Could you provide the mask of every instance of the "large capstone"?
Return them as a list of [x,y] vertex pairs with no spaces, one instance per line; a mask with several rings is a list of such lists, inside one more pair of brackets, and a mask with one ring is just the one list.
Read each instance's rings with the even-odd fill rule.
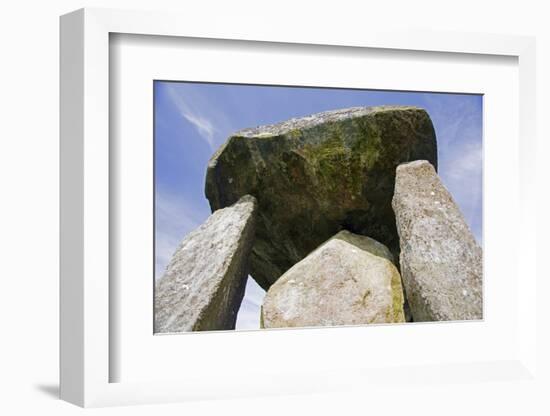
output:
[[211,330],[226,330],[235,328],[236,317],[243,298],[248,273],[247,266],[255,231],[256,199],[247,195],[230,207],[216,211],[197,229],[186,236],[178,248],[166,269],[165,273],[157,283],[155,293],[155,332],[173,332]]
[[391,208],[396,166],[404,162],[419,159],[428,159],[435,167],[437,160],[436,140],[432,123],[425,110],[414,107],[383,107],[342,109],[290,120],[279,124],[246,129],[232,135],[210,160],[206,178],[206,195],[213,211],[231,205],[243,195],[250,194],[257,198],[259,206],[256,240],[251,254],[251,274],[264,289],[268,289],[282,274],[322,243],[342,229],[370,236],[389,247],[394,254],[398,255],[399,247],[394,215]]
[[403,303],[404,299],[399,272],[392,262],[392,255],[385,246],[369,238],[342,231],[291,268],[273,284],[267,293],[262,306],[261,325],[266,328],[350,325],[404,322]]
[[400,259],[401,271],[406,295],[414,321],[471,320],[482,318],[482,251],[477,243],[454,200],[441,182],[433,166],[428,161],[416,161],[401,165],[397,169],[393,207],[395,212],[401,247]]

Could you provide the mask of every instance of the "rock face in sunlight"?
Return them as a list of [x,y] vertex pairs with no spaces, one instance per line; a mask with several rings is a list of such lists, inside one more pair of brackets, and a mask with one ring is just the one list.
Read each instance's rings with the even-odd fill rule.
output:
[[349,325],[404,322],[403,304],[404,300],[399,272],[393,263],[393,256],[385,246],[365,236],[356,235],[343,230],[291,268],[271,286],[265,298],[262,308],[262,326],[268,328]]
[[401,163],[418,159],[427,159],[435,166],[437,162],[436,138],[431,120],[425,110],[415,107],[385,107],[351,108],[322,113],[273,125],[243,130],[232,135],[210,160],[207,171],[205,192],[213,211],[231,205],[248,193],[258,199],[257,231],[250,261],[251,274],[263,289],[268,289],[284,273],[322,243],[342,229],[369,236],[384,244],[397,256],[399,252],[399,242],[391,202],[394,188],[395,168]]
[[248,260],[254,239],[257,204],[254,197],[245,195],[230,207],[219,210],[212,214],[199,228],[187,235],[178,248],[169,264],[163,277],[157,282],[155,290],[155,333],[172,332],[234,329],[238,310],[243,298],[248,272]]
[[401,250],[400,257],[401,271],[406,295],[414,321],[470,320],[482,318],[482,252],[452,197],[442,184],[433,166],[428,161],[416,161],[398,166],[396,174],[395,191],[392,204],[395,212]]

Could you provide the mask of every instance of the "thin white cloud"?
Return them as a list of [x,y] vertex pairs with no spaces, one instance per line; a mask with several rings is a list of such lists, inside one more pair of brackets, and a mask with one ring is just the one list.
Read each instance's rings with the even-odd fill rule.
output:
[[462,186],[464,186],[464,178],[466,177],[474,179],[481,177],[482,169],[482,146],[480,142],[470,141],[464,140],[461,144],[453,146],[454,154],[450,161],[446,163],[444,175],[448,178],[454,181],[460,181]]
[[483,197],[482,162],[482,146],[480,142],[464,140],[463,142],[455,144],[452,148],[452,156],[444,164],[441,168],[440,172],[442,180],[450,192],[460,208],[466,220],[479,243],[482,243],[482,201]]
[[179,93],[174,84],[166,83],[164,87],[169,97],[181,116],[195,127],[200,136],[206,143],[212,152],[217,148],[215,137],[218,130],[210,120],[202,115],[198,109],[193,106],[192,100],[187,100],[183,94]]

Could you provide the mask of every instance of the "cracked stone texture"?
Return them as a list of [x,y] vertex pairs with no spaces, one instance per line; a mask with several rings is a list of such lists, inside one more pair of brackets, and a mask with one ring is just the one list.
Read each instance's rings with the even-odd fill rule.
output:
[[341,231],[287,271],[279,280],[272,285],[265,297],[261,313],[261,326],[266,328],[353,325],[404,322],[403,303],[404,299],[399,272],[393,263],[393,256],[385,246],[369,237],[356,235],[346,231]]
[[173,332],[234,329],[238,310],[243,299],[248,272],[248,260],[254,238],[257,203],[254,197],[247,195],[240,198],[233,206],[216,211],[198,228],[184,238],[167,267],[164,276],[156,283],[155,298],[155,333]]
[[394,188],[395,168],[401,163],[418,159],[426,159],[437,165],[436,139],[431,120],[424,109],[406,106],[382,106],[349,108],[321,113],[276,124],[243,130],[232,135],[210,160],[207,171],[205,192],[213,211],[231,205],[243,195],[250,194],[257,198],[259,207],[256,238],[251,257],[251,276],[266,290],[288,269],[325,241],[344,228],[357,234],[368,235],[386,245],[397,259],[399,251],[398,237],[391,202]]
[[401,271],[405,292],[414,321],[474,320],[482,318],[482,252],[455,202],[440,180],[433,166],[428,161],[416,161],[398,166],[396,173],[395,193],[392,204],[395,212],[401,247],[400,259]]

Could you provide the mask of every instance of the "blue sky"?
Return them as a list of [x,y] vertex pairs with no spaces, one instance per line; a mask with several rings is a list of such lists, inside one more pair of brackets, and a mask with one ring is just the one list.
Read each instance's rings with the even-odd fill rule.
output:
[[[438,172],[443,182],[459,205],[478,242],[482,244],[482,96],[476,95],[357,90],[284,87],[154,81],[155,136],[155,277],[159,278],[179,243],[185,235],[203,222],[211,214],[208,202],[204,195],[204,183],[207,163],[212,153],[234,132],[243,128],[275,123],[291,118],[343,107],[382,105],[414,105],[427,109],[435,128],[438,147]],[[250,277],[237,322],[237,329],[259,328],[259,308],[263,300],[264,292]]]

